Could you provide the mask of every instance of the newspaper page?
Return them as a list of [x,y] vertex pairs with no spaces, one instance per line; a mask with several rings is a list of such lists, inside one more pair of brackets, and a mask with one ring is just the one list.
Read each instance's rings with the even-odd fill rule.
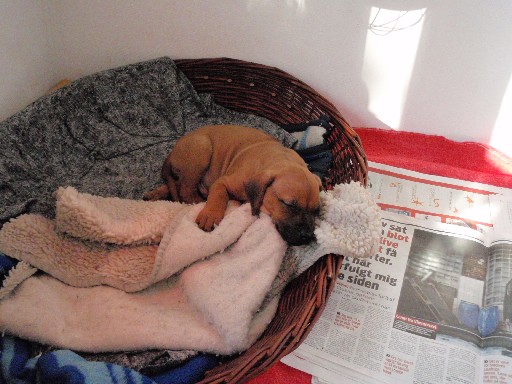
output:
[[465,226],[482,231],[492,228],[491,211],[491,200],[493,196],[504,194],[507,190],[502,188],[470,182],[423,174],[381,164],[369,162],[369,180],[368,187],[376,203],[384,210],[394,212],[412,217],[421,219]]
[[[385,173],[369,175],[374,197],[383,209],[382,230],[378,252],[369,259],[346,259],[337,277],[336,287],[320,319],[302,345],[292,354],[284,358],[283,362],[314,375],[313,383],[512,383],[512,242],[506,229],[512,228],[512,205],[496,188],[479,185],[465,185],[459,181],[435,179],[422,175],[405,175],[395,169],[384,169]],[[414,200],[424,203],[421,208]],[[503,230],[494,231],[496,226]]]

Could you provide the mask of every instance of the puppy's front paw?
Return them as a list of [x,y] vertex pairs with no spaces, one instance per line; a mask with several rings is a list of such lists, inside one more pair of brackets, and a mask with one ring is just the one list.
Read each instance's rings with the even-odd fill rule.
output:
[[217,210],[213,209],[209,209],[206,205],[200,212],[196,218],[196,222],[200,228],[207,232],[212,231],[216,225],[220,223],[224,216],[224,211]]

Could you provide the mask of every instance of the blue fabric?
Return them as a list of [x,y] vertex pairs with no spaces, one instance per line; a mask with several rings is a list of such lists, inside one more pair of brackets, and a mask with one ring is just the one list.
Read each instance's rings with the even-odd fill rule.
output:
[[332,158],[331,150],[325,141],[322,144],[306,148],[306,142],[309,131],[309,127],[314,126],[320,126],[328,130],[331,128],[329,123],[330,119],[329,115],[322,115],[319,119],[302,123],[282,125],[282,128],[289,132],[300,132],[305,131],[301,141],[296,151],[303,159],[307,164],[310,171],[318,176],[324,181],[328,176],[328,172],[331,166]]
[[18,262],[17,260],[11,258],[4,255],[4,254],[0,253],[0,288],[2,285],[4,280],[7,276],[9,272]]
[[29,342],[21,339],[9,336],[0,337],[0,384],[8,383],[25,384],[33,383],[92,384],[100,383],[105,384],[189,384],[195,383],[201,379],[206,371],[211,369],[218,364],[218,358],[212,355],[200,355],[191,359],[181,366],[151,377],[145,376],[134,370],[121,366],[108,363],[88,361],[70,350],[60,350],[49,352],[37,357],[30,358]]
[[165,373],[151,377],[157,384],[183,384],[194,383],[202,379],[206,371],[211,369],[218,365],[219,360],[218,357],[211,355],[198,355],[198,356],[190,360],[182,366],[171,370]]
[[329,129],[330,127],[329,123],[331,118],[327,115],[323,115],[318,119],[310,121],[292,124],[289,124],[281,125],[282,128],[288,132],[299,132],[303,131],[310,126],[321,126],[324,128]]
[[323,180],[328,176],[328,172],[332,161],[332,153],[328,150],[323,150],[316,153],[299,153],[304,160],[307,164],[310,171],[318,176]]
[[[203,377],[205,372],[216,366],[219,362],[218,358],[212,355],[200,355],[193,358],[181,366],[151,377],[145,376],[134,370],[110,363],[88,361],[70,350],[61,350],[49,352],[36,357],[30,358],[30,342],[11,336],[1,336],[0,341],[0,384],[25,384],[34,383],[51,384],[55,383],[70,384],[172,384],[190,384],[195,383]],[[18,262],[0,253],[0,286],[3,279]]]

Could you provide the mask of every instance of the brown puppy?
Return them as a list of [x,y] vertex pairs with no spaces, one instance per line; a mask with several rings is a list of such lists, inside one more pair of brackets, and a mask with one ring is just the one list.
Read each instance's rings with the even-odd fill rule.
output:
[[301,157],[294,151],[285,147],[274,138],[259,130],[240,126],[219,126],[202,127],[182,137],[177,143],[165,161],[162,170],[163,185],[145,194],[143,199],[150,200],[169,199],[186,203],[196,203],[206,200],[206,204],[197,217],[196,222],[203,230],[210,231],[223,219],[229,198],[244,202],[250,202],[253,214],[258,215],[260,211],[269,214],[284,240],[293,245],[305,244],[314,239],[314,230],[315,218],[319,212],[319,192],[322,187],[320,178],[310,172]]

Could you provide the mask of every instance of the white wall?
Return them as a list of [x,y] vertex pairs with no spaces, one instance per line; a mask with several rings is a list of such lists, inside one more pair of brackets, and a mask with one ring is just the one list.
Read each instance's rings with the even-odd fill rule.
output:
[[[26,13],[16,28],[22,30],[24,24],[32,24],[28,31],[40,28],[44,31],[30,42],[23,58],[36,57],[38,63],[35,73],[40,77],[41,64],[53,60],[46,76],[52,79],[68,77],[74,78],[100,70],[165,55],[175,58],[232,57],[277,66],[302,79],[331,100],[354,126],[388,128],[442,135],[454,139],[490,143],[494,132],[495,146],[512,147],[512,121],[504,111],[512,110],[512,95],[502,107],[512,72],[512,3],[507,0],[441,1],[429,0],[194,0],[122,0],[47,0],[47,25],[40,24],[41,2],[24,0],[22,5],[10,6]],[[9,65],[9,71],[2,67],[2,73],[19,81],[34,69],[11,64],[15,59],[2,55],[1,63]],[[18,46],[27,44],[27,37],[13,34],[11,39],[0,39],[0,50],[19,39]],[[0,96],[16,94],[16,89],[1,82]],[[383,27],[395,26],[399,32],[377,27],[392,19],[401,16],[397,22],[389,23]],[[2,98],[0,110],[4,116],[13,110]],[[49,37],[50,60],[44,54],[44,40],[45,36]],[[12,23],[11,17],[0,16],[2,22]],[[23,96],[28,103],[34,96],[28,93]],[[501,130],[497,135],[495,128],[498,119]],[[403,11],[400,15],[385,10]],[[34,25],[30,18],[38,18]]]
[[51,85],[54,80],[52,58],[49,45],[50,39],[48,22],[46,18],[46,3],[32,0],[18,0],[14,1],[0,1],[0,121],[13,114],[43,94]]

